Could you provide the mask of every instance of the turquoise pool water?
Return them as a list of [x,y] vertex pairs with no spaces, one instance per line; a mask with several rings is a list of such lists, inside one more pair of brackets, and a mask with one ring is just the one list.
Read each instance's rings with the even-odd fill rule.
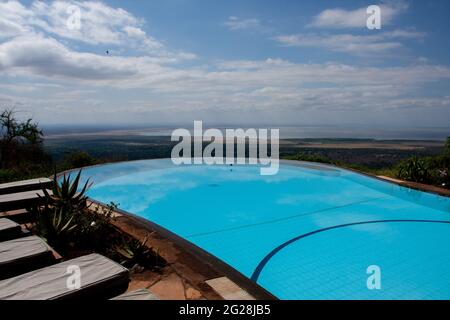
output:
[[[224,261],[281,299],[450,299],[450,199],[409,189],[336,168],[303,163],[282,163],[276,176],[260,176],[259,166],[174,166],[169,159],[128,162],[94,167],[83,170],[83,178],[90,177],[95,183],[88,193],[93,198],[105,203],[113,201],[122,209],[152,221],[188,240]],[[369,290],[367,286],[367,267],[377,265],[381,271],[381,290]]]

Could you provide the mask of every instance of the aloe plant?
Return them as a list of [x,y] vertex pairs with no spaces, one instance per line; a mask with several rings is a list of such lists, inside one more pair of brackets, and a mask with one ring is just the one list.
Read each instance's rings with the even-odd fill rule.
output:
[[133,269],[136,268],[140,268],[144,267],[149,268],[157,268],[163,266],[165,262],[159,255],[157,250],[147,245],[149,234],[141,241],[137,240],[126,237],[122,239],[122,243],[117,245],[113,248],[116,253],[119,257],[118,259],[122,265]]
[[63,243],[75,230],[78,226],[74,220],[75,216],[73,215],[68,215],[64,213],[64,209],[51,208],[47,207],[40,208],[36,208],[37,217],[36,224],[36,228],[40,236],[46,240],[47,242],[59,247],[67,243]]
[[87,199],[86,192],[91,185],[89,178],[85,183],[82,189],[79,192],[79,184],[82,170],[79,170],[78,174],[72,182],[70,173],[67,177],[64,173],[61,183],[60,180],[59,182],[56,172],[53,179],[53,186],[50,193],[45,189],[42,190],[44,194],[43,198],[46,205],[61,209],[64,209],[65,212],[78,211],[86,208],[86,201]]
[[43,201],[43,205],[32,208],[32,212],[36,213],[36,223],[35,230],[37,234],[44,238],[52,245],[62,250],[69,245],[69,239],[75,238],[79,231],[84,229],[82,225],[87,223],[84,214],[87,207],[87,199],[86,192],[91,185],[89,179],[79,191],[79,185],[81,174],[81,169],[73,181],[70,175],[64,175],[60,182],[55,174],[53,180],[53,185],[51,192],[45,189],[42,190],[44,195],[38,195]]

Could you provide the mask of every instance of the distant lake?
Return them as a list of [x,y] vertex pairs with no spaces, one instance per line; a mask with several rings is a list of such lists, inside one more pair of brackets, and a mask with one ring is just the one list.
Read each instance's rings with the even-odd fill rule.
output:
[[[383,139],[428,140],[443,140],[450,136],[450,128],[382,128],[368,128],[361,126],[354,127],[336,126],[284,126],[278,128],[280,131],[280,137],[284,139],[307,138],[317,139],[322,138],[331,138],[336,139],[340,138],[363,139]],[[177,127],[135,127],[115,126],[107,127],[81,126],[77,127],[61,126],[44,126],[45,135],[49,138],[56,137],[72,136],[70,137],[95,135],[108,136],[126,135],[153,136],[170,136],[172,132]],[[240,127],[224,126],[217,126],[216,128],[223,130],[227,128],[247,128],[244,126]],[[193,130],[193,125],[183,127],[191,131]],[[258,128],[271,128],[262,125]]]

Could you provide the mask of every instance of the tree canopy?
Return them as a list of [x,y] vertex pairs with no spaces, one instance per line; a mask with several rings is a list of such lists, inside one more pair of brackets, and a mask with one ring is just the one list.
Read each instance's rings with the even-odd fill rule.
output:
[[29,119],[22,121],[16,118],[15,110],[11,109],[5,109],[0,115],[0,132],[1,136],[0,141],[0,162],[1,168],[8,168],[20,160],[21,146],[28,145],[32,147],[39,148],[43,140],[43,134],[41,129],[39,129],[38,124]]

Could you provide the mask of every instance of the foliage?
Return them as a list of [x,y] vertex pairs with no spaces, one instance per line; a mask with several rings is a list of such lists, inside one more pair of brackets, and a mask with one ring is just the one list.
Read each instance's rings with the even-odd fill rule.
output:
[[399,164],[397,176],[403,179],[418,182],[437,185],[443,187],[450,188],[450,136],[446,141],[445,147],[441,154],[436,156],[419,158],[417,157],[413,157]]
[[30,152],[41,155],[43,152],[41,147],[43,134],[36,123],[33,123],[31,118],[25,121],[19,121],[15,116],[14,110],[10,109],[5,109],[0,115],[0,132],[1,136],[0,141],[0,164],[1,168],[11,168],[19,164],[23,161],[22,157],[26,157]]
[[401,162],[398,167],[398,177],[407,180],[417,182],[424,182],[428,181],[429,175],[429,169],[427,163],[423,158],[413,157]]
[[52,160],[50,156],[43,150],[42,130],[30,119],[25,121],[21,121],[16,118],[16,113],[11,109],[6,109],[0,113],[0,183],[8,182],[23,179],[33,178],[38,176],[42,176],[42,173],[50,173]]
[[36,219],[35,232],[58,250],[69,244],[70,235],[72,236],[77,225],[74,221],[75,216],[72,214],[68,214],[62,209],[58,209],[54,207],[37,207],[33,210],[36,215]]
[[[53,186],[51,192],[47,190],[43,189],[44,206],[32,209],[37,213],[38,223],[36,231],[40,234],[48,234],[55,235],[50,240],[58,244],[65,241],[79,246],[94,247],[100,243],[107,241],[108,235],[112,227],[111,222],[113,218],[113,212],[118,206],[112,203],[103,210],[96,209],[91,211],[88,208],[86,192],[91,185],[89,179],[80,187],[81,169],[75,178],[71,180],[71,175],[64,175],[59,181],[55,173],[53,180]],[[70,230],[70,239],[58,237],[67,235]]]
[[79,192],[79,182],[81,175],[81,169],[74,180],[72,181],[70,175],[64,175],[60,183],[55,173],[53,180],[53,186],[50,193],[46,188],[42,190],[44,195],[39,197],[43,198],[43,205],[33,207],[32,211],[36,216],[36,221],[35,232],[47,240],[50,244],[63,251],[73,242],[81,225],[83,213],[87,206],[86,202],[87,198],[85,193],[89,186],[89,179]]
[[147,245],[148,237],[147,235],[142,242],[135,239],[124,237],[122,238],[122,242],[115,246],[114,249],[116,253],[119,257],[120,263],[129,268],[135,269],[140,267],[153,268],[161,266],[164,264],[157,251]]
[[79,188],[79,184],[82,170],[80,170],[74,180],[71,180],[71,175],[63,175],[61,183],[58,179],[56,172],[53,178],[53,186],[50,193],[45,189],[42,190],[44,194],[44,201],[46,205],[54,207],[58,209],[62,209],[65,213],[69,214],[73,212],[79,212],[86,208],[87,204],[87,200],[86,191],[91,185],[88,178],[81,190]]
[[19,122],[15,117],[15,113],[13,109],[5,109],[0,115],[0,123],[2,136],[2,140],[7,142],[11,142],[15,140],[25,140],[32,144],[36,144],[42,142],[42,131],[39,129],[37,124],[32,122],[32,119],[29,119],[24,122]]

